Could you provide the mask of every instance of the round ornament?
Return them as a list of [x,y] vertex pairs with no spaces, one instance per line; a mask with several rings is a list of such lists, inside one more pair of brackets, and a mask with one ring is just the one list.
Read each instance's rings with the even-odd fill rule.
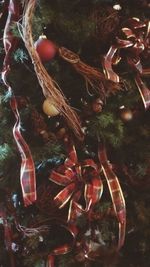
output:
[[128,108],[127,108],[123,107],[125,108],[120,108],[120,116],[123,121],[127,122],[132,120],[133,118],[133,112]]
[[57,50],[57,49],[55,45],[52,41],[48,40],[45,35],[41,35],[37,41],[36,41],[34,45],[37,52],[41,60],[41,61],[46,62],[51,60],[55,57]]
[[52,117],[57,116],[60,112],[59,111],[55,106],[51,99],[47,98],[47,100],[46,98],[43,104],[43,112],[47,115]]
[[98,113],[102,111],[103,102],[100,98],[96,98],[92,103],[92,110],[96,113]]

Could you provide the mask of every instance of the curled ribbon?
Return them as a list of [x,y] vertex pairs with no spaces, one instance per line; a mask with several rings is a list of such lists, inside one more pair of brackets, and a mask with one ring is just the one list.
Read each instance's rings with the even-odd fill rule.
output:
[[9,1],[8,10],[8,15],[4,31],[3,40],[5,52],[5,56],[3,65],[2,78],[4,84],[8,89],[8,90],[12,96],[10,103],[11,108],[16,118],[16,122],[13,129],[13,135],[15,140],[22,159],[21,165],[20,176],[21,186],[23,195],[24,205],[27,206],[33,203],[36,199],[36,186],[35,169],[34,164],[30,150],[27,144],[21,134],[21,130],[20,117],[15,96],[14,97],[13,91],[11,87],[7,81],[7,76],[10,70],[10,63],[11,55],[16,45],[16,39],[13,35],[11,31],[12,24],[17,21],[18,21],[19,17],[19,8],[18,1],[12,0]]
[[[98,167],[92,159],[87,159],[82,162],[78,161],[76,150],[74,145],[70,143],[69,148],[69,155],[62,166],[59,167],[58,171],[53,170],[50,175],[49,179],[59,185],[66,187],[60,191],[55,197],[54,200],[58,207],[62,208],[70,201],[69,211],[68,216],[68,222],[72,222],[80,215],[84,212],[88,212],[92,206],[98,202],[101,196],[103,191],[103,187],[102,182],[99,176]],[[83,194],[84,191],[85,208],[78,202]]]
[[116,44],[112,45],[107,53],[104,57],[102,64],[103,64],[104,72],[107,78],[119,84],[120,78],[115,72],[113,69],[113,65],[118,63],[120,60],[124,60],[120,54],[120,53],[123,48],[126,52],[126,57],[127,63],[130,67],[135,72],[134,77],[134,79],[142,99],[145,109],[148,109],[150,106],[150,91],[147,87],[142,80],[141,76],[145,76],[145,72],[147,73],[147,69],[145,70],[144,69],[141,62],[141,58],[140,57],[142,52],[144,52],[149,48],[150,28],[150,22],[144,23],[143,23],[137,18],[132,18],[127,20],[126,25],[128,26],[121,28],[121,32],[125,37],[125,39],[121,39],[118,37],[116,37]]
[[45,267],[53,267],[55,266],[54,262],[55,264],[55,256],[60,255],[64,255],[70,252],[72,249],[74,245],[78,231],[77,227],[73,225],[67,225],[69,226],[60,225],[62,226],[71,234],[73,239],[71,244],[66,244],[55,249],[49,254],[47,262],[47,266]]
[[119,233],[118,246],[117,248],[118,250],[123,246],[125,237],[126,223],[126,209],[125,202],[122,190],[118,179],[114,172],[112,170],[108,162],[105,146],[102,144],[100,145],[99,146],[98,155],[102,168],[102,170],[106,179],[109,189],[112,201],[115,214],[119,223]]
[[[29,228],[22,226],[19,222],[16,213],[15,214],[15,221],[17,230],[21,233],[22,233],[23,236],[30,237],[34,236],[34,235],[39,233],[40,234],[43,230],[43,232],[47,231],[46,232],[50,229],[52,224],[56,225],[60,228],[64,230],[64,237],[67,232],[70,235],[71,239],[69,239],[69,242],[55,248],[51,250],[48,256],[46,264],[46,267],[54,267],[55,265],[55,257],[60,255],[64,255],[70,252],[73,248],[75,244],[76,238],[79,232],[77,227],[73,224],[68,224],[62,220],[61,220],[57,217],[53,217],[49,219],[46,219],[45,222],[49,221],[50,223],[48,226],[47,223],[44,227],[44,225],[40,226],[39,222],[38,224],[39,225],[35,227],[35,225]],[[43,221],[42,219],[42,223],[43,225]],[[1,217],[1,213],[0,214]]]

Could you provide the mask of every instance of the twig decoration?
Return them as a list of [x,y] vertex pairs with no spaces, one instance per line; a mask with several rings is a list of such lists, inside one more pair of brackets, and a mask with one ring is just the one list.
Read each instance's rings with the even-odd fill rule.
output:
[[37,52],[36,52],[32,35],[32,18],[35,6],[36,1],[34,0],[24,1],[24,14],[22,20],[22,24],[18,23],[18,27],[19,31],[27,49],[30,56],[40,85],[42,89],[43,93],[46,98],[50,98],[54,104],[56,108],[63,116],[66,120],[68,124],[69,128],[71,128],[78,139],[82,140],[83,138],[83,133],[81,129],[80,121],[77,115],[73,109],[71,108],[67,102],[67,100],[60,89],[58,85],[52,78],[48,73],[42,63]]

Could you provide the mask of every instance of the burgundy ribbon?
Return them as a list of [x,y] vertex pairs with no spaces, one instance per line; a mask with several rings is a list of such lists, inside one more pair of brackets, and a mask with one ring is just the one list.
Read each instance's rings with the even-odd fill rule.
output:
[[76,237],[78,233],[78,228],[74,225],[69,225],[65,227],[68,232],[69,230],[69,232],[72,236],[73,240],[71,244],[66,244],[55,249],[49,254],[47,262],[47,266],[45,267],[54,267],[55,265],[55,256],[60,255],[64,255],[70,252],[72,249],[75,243]]
[[113,69],[113,63],[117,64],[117,61],[115,59],[116,53],[119,53],[119,57],[122,59],[122,56],[120,57],[120,52],[123,48],[127,52],[126,56],[128,66],[133,69],[135,82],[140,93],[145,109],[148,109],[150,106],[150,91],[147,87],[142,80],[141,75],[142,77],[145,72],[143,68],[140,58],[142,52],[147,50],[149,48],[150,28],[150,24],[149,22],[145,23],[142,23],[139,19],[135,18],[130,18],[126,23],[127,26],[122,28],[121,30],[123,35],[125,35],[126,39],[122,39],[116,38],[116,44],[112,45],[107,53],[104,57],[102,64],[103,64],[104,72],[107,78],[115,82],[119,82],[120,80],[119,74],[118,76]]
[[[92,206],[96,204],[99,200],[102,194],[103,190],[103,185],[101,180],[99,176],[98,167],[92,159],[87,159],[82,162],[79,162],[77,156],[75,148],[73,144],[69,144],[70,140],[68,143],[69,156],[65,161],[64,165],[60,166],[57,171],[53,170],[50,175],[49,179],[59,185],[66,187],[60,191],[55,197],[54,200],[59,208],[63,208],[70,200],[70,203],[68,217],[68,221],[72,222],[76,220],[78,216],[84,212],[88,212]],[[79,202],[80,198],[83,194],[84,191],[85,209]]]
[[104,145],[102,144],[100,145],[99,146],[98,156],[102,167],[102,170],[106,179],[109,189],[113,205],[113,208],[116,216],[119,223],[119,233],[118,246],[117,248],[118,250],[123,246],[125,237],[126,221],[126,209],[125,202],[123,194],[119,181],[117,177],[111,168],[107,158],[106,149]]
[[10,0],[8,7],[8,15],[4,31],[3,40],[5,52],[5,56],[3,65],[2,78],[4,84],[8,89],[8,90],[12,96],[10,103],[11,108],[16,118],[16,122],[13,129],[13,135],[17,145],[22,160],[21,164],[20,177],[22,191],[23,195],[24,205],[27,206],[33,203],[36,199],[36,184],[35,169],[34,164],[30,150],[27,144],[21,134],[21,129],[20,118],[16,99],[13,93],[13,91],[11,87],[7,81],[7,76],[10,70],[10,65],[11,55],[15,48],[16,44],[16,39],[13,35],[11,31],[11,27],[14,22],[18,21],[19,17],[19,8],[18,1],[12,0]]
[[[77,234],[78,234],[78,229],[75,224],[76,219],[83,213],[87,213],[91,210],[92,206],[98,202],[102,194],[103,190],[103,185],[101,180],[99,176],[99,172],[97,164],[91,159],[84,160],[83,162],[79,162],[77,156],[76,150],[74,145],[69,138],[65,138],[68,155],[63,165],[59,166],[57,170],[53,170],[49,178],[52,181],[57,184],[66,187],[58,193],[54,199],[59,208],[62,208],[70,201],[68,216],[68,223],[67,230],[72,234],[73,238],[73,242],[71,245],[67,244],[52,251],[49,256],[48,259],[47,267],[54,267],[54,260],[55,256],[68,253],[72,248],[75,243]],[[80,198],[83,194],[84,190],[85,208],[79,203]],[[84,251],[86,255],[88,251]]]

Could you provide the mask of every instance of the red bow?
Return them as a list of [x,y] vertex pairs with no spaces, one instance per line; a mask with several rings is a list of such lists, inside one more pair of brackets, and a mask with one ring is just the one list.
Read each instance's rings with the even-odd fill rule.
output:
[[107,53],[104,57],[103,64],[105,74],[107,78],[115,82],[119,82],[120,81],[120,77],[114,72],[113,68],[113,64],[117,64],[122,58],[122,56],[120,56],[120,52],[122,49],[126,49],[126,55],[127,63],[134,71],[135,72],[134,79],[140,93],[145,109],[148,109],[150,106],[150,91],[146,86],[142,80],[141,76],[146,72],[143,68],[141,61],[141,53],[147,51],[149,47],[150,29],[150,22],[144,23],[143,23],[137,18],[132,18],[127,20],[125,27],[121,28],[121,33],[124,34],[126,39],[121,39],[117,37],[116,40],[116,44],[112,45]]
[[[68,216],[68,221],[73,221],[83,212],[88,212],[93,205],[98,202],[102,194],[103,186],[101,180],[99,176],[98,168],[92,159],[87,159],[80,163],[78,160],[76,152],[74,145],[71,145],[70,149],[69,156],[65,161],[63,165],[58,168],[58,171],[52,171],[49,179],[59,185],[66,187],[58,193],[54,199],[59,208],[63,208],[70,200],[70,204]],[[83,204],[79,204],[80,199],[83,194],[84,191],[85,208],[83,208]]]

